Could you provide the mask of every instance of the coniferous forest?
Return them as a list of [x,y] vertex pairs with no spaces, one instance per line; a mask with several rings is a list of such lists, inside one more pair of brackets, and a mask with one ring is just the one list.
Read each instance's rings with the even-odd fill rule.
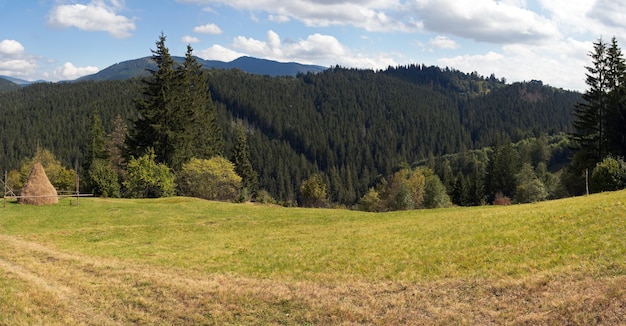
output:
[[[285,205],[304,204],[313,192],[324,197],[316,205],[341,205],[369,210],[382,210],[445,206],[446,202],[459,205],[478,205],[500,201],[528,202],[581,194],[580,169],[567,168],[578,151],[576,134],[580,138],[581,103],[587,103],[585,95],[548,86],[536,81],[507,84],[505,80],[451,69],[416,65],[390,67],[381,71],[333,67],[323,72],[277,77],[249,74],[239,70],[204,70],[200,75],[207,84],[197,82],[208,92],[207,119],[214,119],[222,145],[207,151],[224,157],[233,162],[247,161],[244,174],[255,177],[244,181],[261,201],[269,198]],[[79,175],[87,174],[85,160],[93,157],[93,121],[98,116],[109,148],[119,162],[138,158],[139,152],[118,153],[120,147],[128,147],[128,139],[142,140],[137,130],[147,113],[139,108],[146,105],[146,79],[130,78],[125,80],[38,83],[20,88],[4,87],[0,93],[1,131],[0,167],[4,171],[19,170],[41,147],[49,150],[61,164],[69,169],[79,168]],[[427,192],[419,196],[412,192],[413,202],[403,191],[419,184]],[[170,167],[174,173],[185,169],[185,160],[176,157]],[[197,121],[199,112],[195,110],[180,118]],[[200,143],[190,142],[185,149],[198,148]],[[431,196],[437,188],[446,199]],[[603,159],[598,158],[584,167],[591,168]],[[171,66],[173,75],[185,70]],[[119,132],[126,133],[126,143],[120,140]],[[124,173],[119,173],[119,184],[123,187]],[[215,138],[216,133],[208,133],[203,139]],[[186,85],[187,91],[198,87]],[[174,150],[164,150],[169,156]],[[109,153],[102,158],[112,159]]]

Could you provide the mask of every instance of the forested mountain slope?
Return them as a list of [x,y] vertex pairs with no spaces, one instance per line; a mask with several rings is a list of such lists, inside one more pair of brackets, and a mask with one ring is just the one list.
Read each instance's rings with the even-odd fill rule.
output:
[[[315,73],[323,71],[327,68],[315,65],[307,65],[291,62],[287,63],[244,56],[229,62],[225,62],[213,60],[206,60],[196,57],[194,58],[206,69],[238,69],[251,74],[269,75],[274,77],[281,76],[294,76],[299,73],[306,73],[310,72]],[[94,74],[81,77],[76,81],[87,81],[122,80],[135,77],[145,77],[149,75],[147,69],[157,69],[156,65],[151,57],[144,57],[114,64]],[[175,62],[180,63],[184,61],[184,57],[179,57],[173,56]]]
[[[249,74],[239,70],[210,70],[209,85],[224,133],[227,155],[229,155],[234,133],[231,122],[236,119],[244,120],[250,132],[248,136],[252,164],[259,174],[261,186],[278,199],[295,201],[301,181],[316,171],[324,172],[330,180],[332,201],[354,203],[379,177],[389,175],[397,165],[422,159],[430,154],[439,155],[492,145],[497,137],[506,136],[515,141],[531,135],[569,131],[574,103],[580,98],[580,94],[556,89],[535,82],[507,85],[498,80],[434,67],[411,66],[392,68],[382,71],[335,68],[316,74],[300,74],[296,77],[274,77]],[[92,112],[98,108],[108,133],[114,118],[118,113],[128,120],[136,115],[132,100],[139,95],[139,80],[129,79],[114,81],[36,84],[18,90],[0,94],[1,134],[2,153],[0,167],[4,170],[17,168],[21,160],[32,155],[37,145],[50,149],[64,164],[71,166],[82,159],[82,149]]]
[[19,89],[20,87],[19,85],[8,80],[1,77],[0,75],[0,93],[6,92]]

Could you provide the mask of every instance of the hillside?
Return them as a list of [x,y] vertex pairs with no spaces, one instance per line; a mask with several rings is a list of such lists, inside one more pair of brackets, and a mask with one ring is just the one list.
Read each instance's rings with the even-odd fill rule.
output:
[[[256,74],[274,76],[294,76],[299,73],[317,73],[325,70],[325,67],[313,65],[305,65],[297,63],[285,63],[268,60],[249,57],[241,57],[230,62],[226,62],[211,60],[205,60],[196,57],[196,60],[206,69],[238,69],[251,74]],[[77,81],[93,81],[116,80],[121,80],[138,77],[143,77],[148,75],[147,69],[157,69],[150,56],[138,59],[130,60],[118,63],[104,69],[95,74],[82,77],[77,79]],[[173,57],[174,61],[179,63],[183,61],[184,57]]]
[[18,325],[41,324],[255,324],[323,324],[437,325],[446,324],[506,325],[528,324],[537,325],[622,325],[626,323],[626,222],[626,192],[622,191],[528,205],[445,209],[378,214],[328,209],[292,209],[270,206],[219,203],[187,198],[148,200],[80,199],[80,206],[70,205],[69,198],[54,206],[36,207],[8,203],[0,221],[0,324]]
[[[536,82],[505,84],[498,80],[434,67],[412,66],[381,71],[334,68],[319,73],[299,74],[295,77],[277,77],[249,74],[239,70],[211,69],[208,83],[225,137],[226,155],[230,156],[234,135],[232,120],[243,119],[248,127],[252,164],[259,174],[261,186],[277,199],[287,202],[295,202],[301,181],[317,171],[323,172],[329,180],[331,200],[351,205],[382,177],[387,176],[400,165],[415,162],[431,155],[437,156],[490,146],[503,137],[516,141],[529,137],[570,131],[572,109],[580,94],[556,89]],[[37,145],[50,149],[67,167],[80,162],[89,119],[95,109],[99,110],[108,132],[117,113],[127,120],[136,116],[133,100],[140,96],[138,79],[49,84],[36,84],[11,92],[0,94],[0,113],[11,118],[2,120],[2,153],[0,165],[4,170],[16,169],[25,157],[32,156]]]
[[8,80],[1,76],[0,77],[0,93],[7,92],[19,89],[20,87],[19,85],[13,82]]
[[28,81],[13,77],[9,76],[0,76],[0,79],[3,79],[21,86],[29,85],[33,83],[33,82]]

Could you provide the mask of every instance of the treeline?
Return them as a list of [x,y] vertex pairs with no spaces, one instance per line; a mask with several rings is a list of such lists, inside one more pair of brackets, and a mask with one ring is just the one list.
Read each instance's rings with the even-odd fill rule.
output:
[[[208,70],[208,87],[223,140],[222,154],[232,161],[238,125],[245,131],[251,164],[258,177],[258,188],[281,203],[293,205],[303,202],[302,183],[315,175],[320,174],[327,187],[327,202],[352,206],[373,188],[377,190],[383,179],[388,183],[396,173],[421,161],[436,161],[430,167],[440,178],[453,203],[471,205],[491,201],[493,196],[485,173],[472,175],[474,169],[487,171],[493,150],[508,142],[517,143],[528,138],[547,139],[571,130],[573,106],[580,100],[580,94],[553,88],[535,81],[508,85],[493,76],[487,77],[434,67],[414,65],[375,71],[336,67],[319,74],[301,74],[296,77],[275,77],[252,75],[236,70]],[[136,101],[141,97],[142,83],[138,78],[120,81],[37,84],[0,94],[0,111],[2,115],[2,153],[0,165],[4,170],[19,169],[25,159],[31,157],[39,146],[50,150],[62,164],[70,168],[83,165],[88,132],[94,111],[98,110],[106,134],[112,134],[117,115],[130,128],[138,116]],[[450,154],[472,153],[473,149],[483,151],[482,164],[452,163]],[[477,180],[482,177],[482,193],[468,196],[471,180]],[[441,171],[444,156],[448,158],[454,178],[445,178]],[[547,169],[553,173],[559,166],[544,160]],[[539,164],[531,164],[536,172]]]

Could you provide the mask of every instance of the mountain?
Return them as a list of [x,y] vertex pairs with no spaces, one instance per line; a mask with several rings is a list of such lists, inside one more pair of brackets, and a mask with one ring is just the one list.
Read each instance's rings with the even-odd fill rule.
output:
[[32,84],[34,82],[24,80],[17,78],[9,76],[4,76],[0,75],[0,79],[3,79],[10,82],[20,86],[23,86]]
[[21,88],[19,87],[21,86],[4,78],[6,78],[7,77],[1,76],[0,77],[0,93],[5,92],[7,92]]
[[226,64],[228,69],[236,68],[252,74],[275,76],[294,76],[300,73],[306,73],[310,72],[315,73],[322,72],[328,68],[315,65],[305,65],[293,62],[286,63],[244,56]]
[[[275,76],[294,76],[300,73],[306,73],[311,72],[315,73],[323,71],[327,69],[326,67],[311,65],[306,65],[293,62],[286,63],[243,56],[231,62],[226,62],[211,60],[206,60],[196,57],[196,60],[207,69],[239,69],[245,72],[252,74]],[[77,81],[84,81],[89,80],[93,81],[110,80],[122,80],[130,78],[144,76],[148,74],[146,69],[156,69],[156,64],[151,60],[151,56],[117,63],[94,74],[79,78]],[[184,61],[184,57],[173,57],[175,62],[180,63]]]

